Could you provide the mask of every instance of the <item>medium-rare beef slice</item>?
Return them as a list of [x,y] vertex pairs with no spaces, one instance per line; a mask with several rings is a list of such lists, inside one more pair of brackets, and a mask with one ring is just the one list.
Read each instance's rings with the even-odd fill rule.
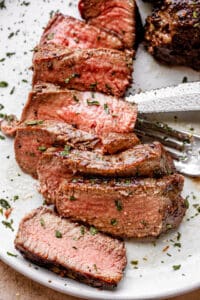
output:
[[51,152],[46,155],[53,155],[57,156],[62,160],[65,168],[70,170],[74,173],[86,175],[95,175],[109,177],[115,177],[119,176],[124,177],[132,176],[149,177],[160,177],[167,174],[167,175],[172,174],[175,170],[174,164],[172,159],[170,155],[165,151],[162,145],[158,142],[155,142],[151,144],[141,144],[137,145],[131,149],[121,152],[117,154],[109,155],[102,155],[101,153],[97,153],[93,151],[84,151],[73,149],[65,154],[64,150],[60,151]]
[[123,44],[119,38],[109,33],[94,26],[86,24],[85,22],[81,21],[70,16],[65,16],[59,13],[54,15],[54,16],[49,22],[45,29],[41,39],[40,44],[53,44],[71,48],[80,48],[84,49],[95,48],[100,48],[123,49]]
[[54,85],[44,83],[36,86],[30,94],[26,105],[22,113],[21,122],[25,122],[27,120],[52,120],[63,121],[74,126],[78,129],[85,131],[98,136],[103,146],[103,151],[110,154],[130,148],[140,142],[133,132],[137,115],[137,106],[116,98],[98,93],[88,92],[80,92],[73,90],[62,89]]
[[131,238],[134,237],[140,237],[157,236],[171,228],[176,228],[182,220],[186,209],[184,202],[180,195],[183,185],[183,176],[176,174],[158,180],[154,179],[135,179],[131,178],[127,180],[123,179],[114,180],[88,179],[83,179],[77,178],[67,179],[63,179],[59,187],[59,191],[56,197],[56,207],[59,215],[87,223],[94,226],[100,230],[115,236]]
[[74,127],[66,123],[52,120],[48,121],[36,120],[30,120],[21,124],[17,128],[17,132],[15,140],[15,156],[16,160],[23,171],[37,178],[37,163],[39,158],[43,152],[47,150],[47,148],[55,146],[65,146],[65,149],[75,148],[85,150],[94,149],[100,142],[97,136],[91,134],[74,128]]
[[[138,175],[155,176],[174,173],[175,169],[172,160],[163,149],[159,143],[155,143],[151,145],[140,145],[145,147],[139,149],[133,150],[120,154],[117,156],[104,156],[107,161],[100,160],[100,154],[92,154],[85,152],[79,153],[81,156],[79,164],[76,164],[78,160],[77,151],[75,157],[70,151],[68,153],[62,152],[58,152],[50,149],[44,153],[38,163],[37,170],[40,183],[40,191],[44,196],[48,203],[54,203],[56,200],[56,195],[60,182],[61,178],[71,177],[71,174],[80,173],[86,175],[90,175],[94,174],[108,177],[117,176],[134,176]],[[86,157],[86,153],[89,158],[95,159],[89,161],[89,166],[87,160],[81,162],[82,156]],[[55,196],[51,192],[51,197],[49,197],[48,191],[52,186]],[[133,159],[133,155],[138,155],[138,158]],[[72,157],[76,158],[73,162]],[[64,155],[68,154],[68,158]],[[97,155],[98,159],[96,160]]]
[[69,89],[74,89],[82,91],[98,91],[107,94],[114,95],[118,97],[123,96],[130,84],[132,79],[132,57],[127,51],[126,53],[121,51],[103,48],[101,49],[72,49],[57,45],[49,44],[50,45],[37,46],[33,59],[33,67],[34,71],[33,78],[33,85],[39,82],[47,82],[56,84],[67,87]]
[[0,116],[0,129],[6,136],[10,137],[14,137],[16,132],[16,128],[19,122],[19,121],[15,115],[3,115],[3,116],[2,120]]
[[20,224],[15,241],[15,247],[28,259],[38,264],[46,267],[57,273],[80,281],[95,287],[101,287],[106,288],[115,287],[121,279],[123,275],[123,271],[126,265],[126,259],[125,246],[123,242],[112,238],[85,227],[69,221],[58,216],[50,210],[40,207],[24,217]]
[[79,4],[79,8],[81,15],[84,19],[88,21],[88,23],[95,26],[117,35],[121,39],[123,43],[125,48],[133,48],[135,43],[136,11],[136,5],[134,0],[112,0],[108,1],[104,0],[80,0]]
[[170,65],[183,65],[191,67],[196,70],[200,70],[200,20],[200,1],[192,1],[184,0],[180,1],[174,0],[170,1],[164,0],[161,6],[153,9],[152,15],[147,18],[145,38],[145,43],[148,50],[153,56],[161,62]]

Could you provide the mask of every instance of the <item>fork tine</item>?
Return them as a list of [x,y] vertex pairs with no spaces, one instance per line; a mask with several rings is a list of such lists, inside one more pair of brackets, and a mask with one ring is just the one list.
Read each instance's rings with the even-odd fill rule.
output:
[[170,139],[164,136],[160,136],[156,134],[152,131],[146,131],[148,130],[142,131],[138,129],[134,129],[135,133],[140,137],[149,137],[155,139],[160,142],[164,145],[170,148],[176,149],[176,150],[180,151],[184,151],[186,145],[183,143],[178,142],[170,140]]
[[183,131],[174,129],[168,126],[167,124],[159,122],[151,122],[147,120],[139,118],[138,119],[136,123],[136,128],[142,130],[146,130],[144,129],[151,130],[163,133],[168,136],[173,137],[177,139],[182,142],[190,144],[193,140],[193,135],[191,134],[186,133]]

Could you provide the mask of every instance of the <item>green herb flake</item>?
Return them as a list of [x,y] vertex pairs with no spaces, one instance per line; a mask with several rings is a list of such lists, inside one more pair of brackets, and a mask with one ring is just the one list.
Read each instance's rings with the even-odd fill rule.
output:
[[179,241],[181,237],[181,233],[179,231],[177,234],[177,241]]
[[117,225],[118,221],[115,219],[111,219],[110,224],[114,226]]
[[75,78],[80,78],[80,74],[76,73],[73,74],[69,76],[69,77],[65,79],[65,83],[67,84],[70,83],[71,80]]
[[181,268],[181,265],[173,265],[172,268],[173,266],[173,270],[177,271],[178,270]]
[[39,146],[38,149],[39,151],[44,152],[45,152],[47,148],[44,146]]
[[5,140],[5,137],[1,135],[0,136],[0,140]]
[[14,229],[12,225],[13,225],[13,221],[12,218],[10,222],[6,221],[2,221],[2,223],[4,226],[12,231],[14,231]]
[[181,243],[174,243],[174,247],[182,248],[181,247]]
[[4,81],[1,81],[0,84],[0,88],[4,88],[8,87],[8,83]]
[[5,58],[1,58],[0,61],[0,62],[4,62],[5,60]]
[[8,35],[8,39],[10,39],[14,36],[14,32],[12,32]]
[[84,235],[85,233],[85,228],[86,227],[82,226],[80,228],[81,235]]
[[92,83],[91,85],[90,83],[89,89],[91,90],[95,90],[97,86],[97,83]]
[[10,57],[16,54],[15,52],[7,52],[6,55],[8,57]]
[[56,238],[62,238],[62,233],[60,231],[56,230],[55,233]]
[[0,199],[0,206],[3,208],[7,209],[11,208],[11,207],[7,200],[3,199]]
[[123,208],[122,203],[120,200],[115,200],[115,205],[118,211],[122,211]]
[[73,97],[74,101],[79,102],[79,100],[77,96],[75,95],[73,95]]
[[132,259],[131,264],[135,266],[138,265],[138,260],[133,260]]
[[13,87],[10,92],[10,96],[11,95],[14,93],[15,89],[15,87]]
[[40,221],[41,226],[44,227],[45,227],[45,222],[43,218],[41,218]]
[[93,226],[91,226],[90,229],[90,234],[92,235],[96,235],[98,233],[98,229],[97,229]]
[[18,257],[18,255],[16,254],[10,253],[12,252],[7,252],[7,255],[13,257]]
[[98,271],[98,269],[96,265],[97,264],[93,264],[93,266],[96,272]]
[[107,114],[110,114],[109,108],[107,103],[104,104],[104,109]]
[[71,148],[71,146],[67,145],[64,147],[64,150],[60,152],[60,155],[64,157],[65,156],[69,155]]
[[27,121],[26,120],[25,125],[30,126],[39,125],[43,124],[44,121],[42,120],[29,120],[31,121]]
[[69,199],[71,200],[69,201],[75,201],[76,199],[74,195],[71,195]]
[[184,201],[184,204],[187,210],[189,207],[189,201],[187,196]]
[[5,0],[1,1],[0,2],[0,9],[6,9],[5,2]]
[[53,33],[48,34],[47,36],[47,40],[52,40],[54,37],[55,33],[51,32]]
[[87,100],[87,104],[90,106],[96,105],[94,106],[100,106],[100,105],[99,101],[93,100]]

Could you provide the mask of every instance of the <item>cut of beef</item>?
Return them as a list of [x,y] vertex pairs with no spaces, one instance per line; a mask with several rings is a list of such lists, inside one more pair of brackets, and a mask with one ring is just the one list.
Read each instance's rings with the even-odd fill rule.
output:
[[158,176],[170,174],[175,171],[172,160],[158,142],[151,145],[143,145],[135,146],[132,150],[128,150],[117,155],[109,156],[103,156],[100,154],[94,153],[87,151],[70,151],[65,154],[65,151],[59,152],[51,150],[45,152],[39,161],[37,170],[41,188],[41,192],[47,201],[47,202],[54,203],[57,196],[53,197],[52,192],[50,198],[48,192],[52,187],[55,192],[55,196],[62,178],[69,177],[77,172],[86,175],[99,175],[108,177],[117,176],[133,176],[138,175],[145,176]]
[[50,210],[41,207],[33,211],[24,217],[20,224],[15,243],[15,247],[28,259],[40,265],[45,266],[58,274],[72,278],[95,287],[112,288],[116,286],[123,276],[123,271],[126,265],[126,260],[125,247],[123,242],[100,233],[82,226],[59,217]]
[[17,134],[15,140],[15,154],[16,160],[23,171],[37,178],[37,163],[39,158],[43,152],[47,150],[47,148],[54,146],[63,146],[67,145],[68,148],[75,148],[84,150],[93,149],[100,143],[98,137],[89,133],[76,129],[72,126],[66,123],[55,121],[30,120],[23,123],[17,127]]
[[134,0],[113,0],[109,1],[103,0],[80,0],[79,5],[79,9],[82,16],[85,19],[91,24],[95,26],[108,31],[119,36],[123,43],[125,48],[133,48],[135,41],[135,34],[136,18],[135,13],[136,9],[136,5]]
[[125,237],[138,237],[157,236],[168,229],[177,227],[180,223],[184,215],[186,209],[183,200],[180,195],[183,187],[183,176],[176,174],[168,176],[161,179],[156,179],[148,178],[144,179],[130,178],[116,178],[114,179],[76,176],[71,173],[63,166],[63,162],[54,156],[44,155],[39,164],[38,172],[40,183],[40,190],[48,204],[54,203],[59,213],[64,216],[76,220],[95,226],[100,230],[116,236]]
[[122,179],[117,179],[109,180],[92,178],[87,180],[82,178],[63,179],[60,184],[55,203],[59,215],[87,223],[94,226],[100,230],[115,236],[131,238],[132,237],[142,237],[157,236],[171,228],[176,228],[182,220],[186,209],[184,202],[180,195],[183,187],[183,176],[176,174],[160,179],[137,179],[129,178],[128,180]]
[[145,144],[137,145],[131,149],[112,155],[102,155],[101,153],[97,153],[93,151],[82,151],[74,149],[65,153],[65,151],[60,151],[50,152],[49,155],[53,155],[58,157],[59,159],[63,160],[63,164],[66,169],[70,170],[74,173],[88,175],[97,175],[109,177],[115,177],[120,176],[124,177],[133,176],[158,177],[168,174],[172,174],[175,170],[172,158],[170,156],[164,149],[160,143],[156,142],[151,144]]
[[82,91],[97,91],[117,96],[118,97],[123,96],[130,84],[132,79],[132,58],[131,54],[116,50],[108,49],[71,49],[61,46],[50,44],[48,45],[38,46],[34,55],[33,62],[34,73],[33,78],[33,85],[39,82],[44,82],[44,81],[66,87],[70,89],[74,89]]
[[52,43],[56,45],[61,45],[65,47],[74,48],[80,48],[84,49],[95,48],[104,48],[119,49],[123,49],[123,44],[119,38],[109,33],[94,26],[86,24],[85,22],[81,21],[70,16],[65,16],[60,13],[54,16],[49,22],[45,29],[41,39],[40,44],[50,44]]
[[127,149],[133,146],[139,142],[137,138],[133,133],[134,128],[137,115],[137,106],[119,99],[110,96],[106,96],[102,94],[89,92],[81,92],[64,89],[60,89],[59,87],[49,84],[36,85],[34,89],[31,93],[30,92],[28,101],[22,113],[21,122],[25,122],[27,120],[52,120],[63,121],[74,126],[78,129],[97,135],[103,144],[104,152],[113,153]]
[[167,0],[163,0],[161,5],[153,10],[152,15],[147,18],[145,38],[146,47],[151,54],[160,61],[168,65],[183,65],[191,67],[196,70],[200,70],[200,20],[200,4],[199,0],[192,1],[184,0],[180,1],[174,0],[169,1]]

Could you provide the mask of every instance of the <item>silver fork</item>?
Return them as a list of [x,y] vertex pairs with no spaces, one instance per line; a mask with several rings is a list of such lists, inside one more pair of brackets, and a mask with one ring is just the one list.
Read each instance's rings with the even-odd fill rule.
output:
[[159,122],[153,122],[140,118],[138,118],[135,129],[135,133],[141,138],[145,141],[147,139],[160,141],[165,147],[172,156],[174,158],[174,162],[176,167],[179,172],[185,175],[193,177],[200,177],[200,136],[183,131],[174,129],[174,128],[168,126],[167,124]]

